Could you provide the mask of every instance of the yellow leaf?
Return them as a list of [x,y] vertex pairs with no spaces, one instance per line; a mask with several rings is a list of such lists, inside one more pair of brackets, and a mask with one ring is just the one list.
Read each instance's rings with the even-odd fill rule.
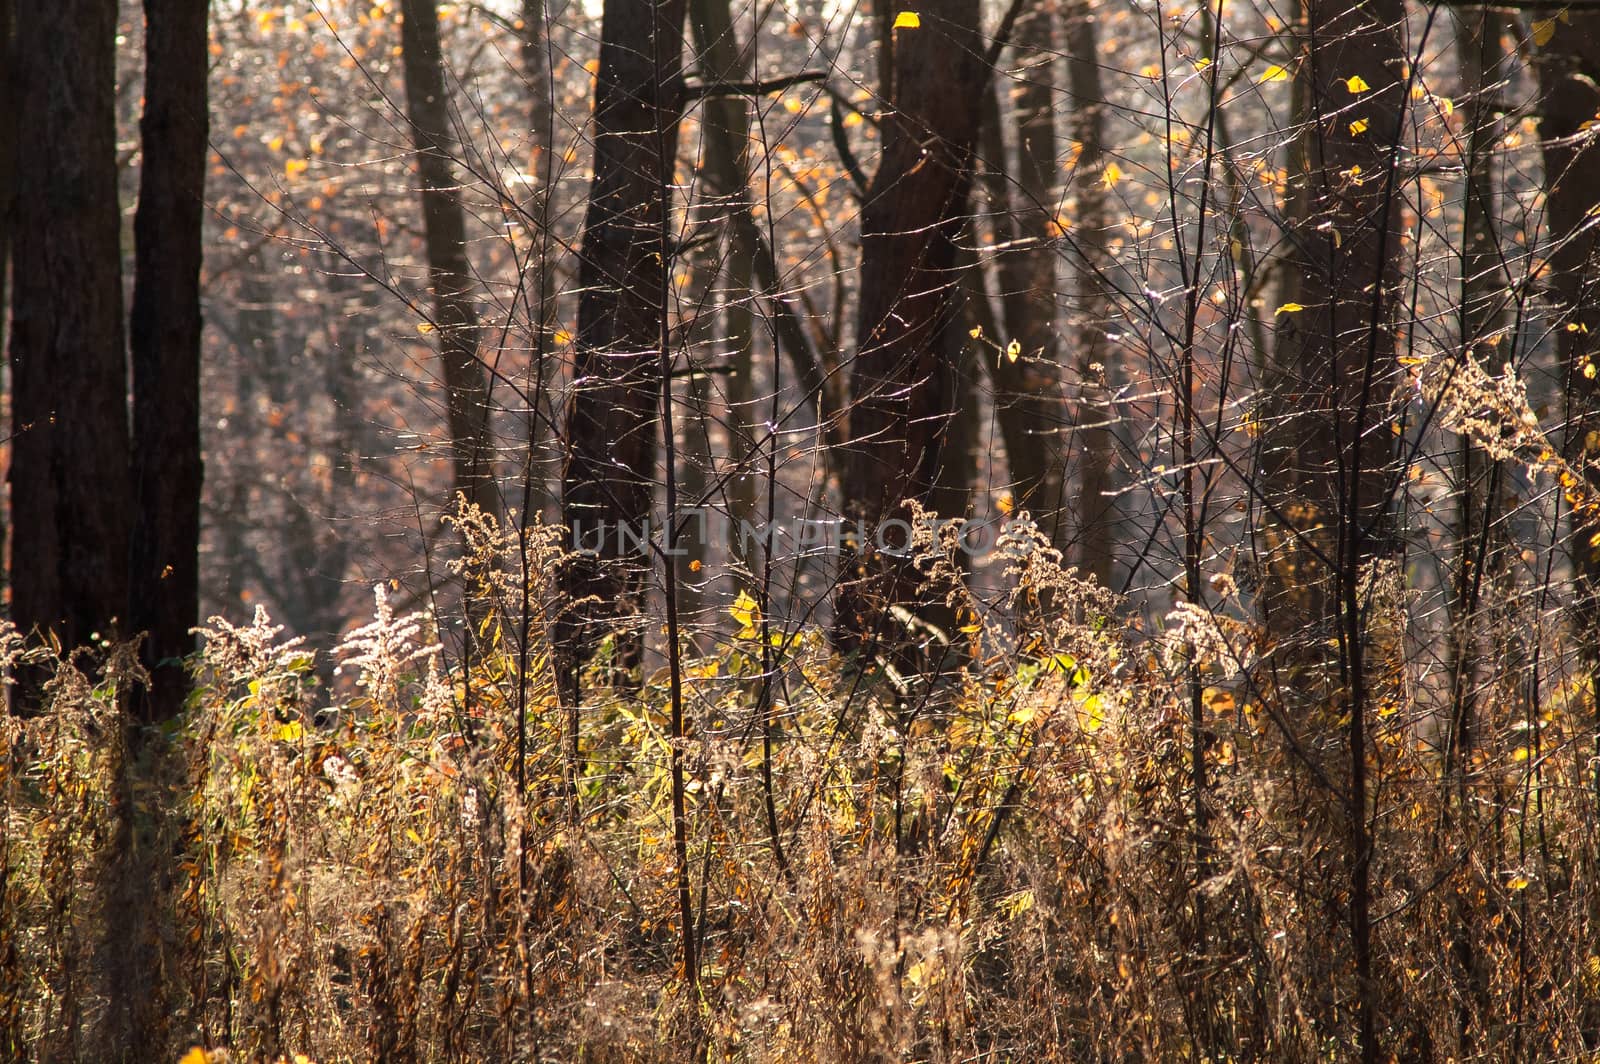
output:
[[919,13],[912,11],[900,11],[896,16],[893,25],[893,29],[909,29],[920,28],[921,23]]
[[205,1049],[201,1047],[196,1046],[187,1051],[180,1059],[178,1064],[208,1064],[209,1058]]
[[421,334],[427,335],[435,331],[435,326],[429,322],[420,322],[416,327],[417,331]]
[[1092,695],[1077,706],[1079,724],[1082,731],[1089,733],[1098,732],[1105,722],[1105,704],[1100,695]]
[[745,629],[753,628],[759,614],[759,603],[746,592],[740,592],[735,601],[729,610],[730,616]]
[[1533,41],[1536,46],[1543,47],[1549,44],[1555,35],[1556,24],[1554,19],[1534,20],[1533,27]]
[[1257,83],[1267,83],[1287,80],[1290,76],[1290,72],[1283,66],[1274,64],[1269,66],[1257,79]]
[[285,173],[287,177],[292,179],[297,177],[304,173],[308,167],[308,162],[303,159],[290,159],[285,161]]
[[282,150],[284,143],[284,139],[281,135],[271,139],[268,143],[269,150],[276,152]]
[[1355,75],[1346,80],[1346,86],[1349,92],[1353,94],[1358,94],[1370,91],[1370,85],[1359,75]]
[[297,721],[292,721],[278,727],[274,733],[274,737],[279,740],[289,742],[298,742],[303,734],[303,725]]
[[1019,341],[1013,339],[1008,345],[1005,352],[1008,362],[1015,363],[1019,358],[1021,351],[1021,346]]
[[1119,182],[1123,175],[1121,168],[1114,162],[1107,164],[1103,172],[1103,182],[1106,188],[1113,188]]
[[974,339],[979,339],[982,335],[982,330],[981,326],[974,326],[969,332],[969,336]]
[[1436,97],[1435,101],[1444,115],[1448,116],[1453,114],[1454,108],[1453,99],[1446,97]]
[[423,844],[423,840],[414,829],[408,828],[405,831],[405,836],[411,841],[419,846]]
[[1528,877],[1519,875],[1511,879],[1507,885],[1510,890],[1515,891],[1520,891],[1524,890],[1532,883]]
[[1582,372],[1585,379],[1593,380],[1597,374],[1597,370],[1595,365],[1591,360],[1584,364]]
[[1363,117],[1350,123],[1349,127],[1352,135],[1360,135],[1367,131],[1369,127],[1369,121]]
[[1065,653],[1058,653],[1053,655],[1045,662],[1045,672],[1050,673],[1057,673],[1066,674],[1070,685],[1076,687],[1088,682],[1089,676],[1087,670],[1078,664],[1075,658]]
[[862,117],[859,113],[851,112],[844,117],[844,127],[851,128],[861,125],[863,121]]
[[1203,71],[1209,67],[1212,61],[1208,58],[1202,57],[1194,62],[1194,67],[1196,71]]
[[1275,314],[1279,315],[1287,313],[1296,313],[1305,310],[1304,306],[1296,302],[1291,301],[1283,304],[1277,308]]

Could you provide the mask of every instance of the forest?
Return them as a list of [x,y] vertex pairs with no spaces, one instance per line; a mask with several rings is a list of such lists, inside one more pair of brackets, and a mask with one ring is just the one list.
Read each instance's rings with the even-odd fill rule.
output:
[[98,1062],[1015,1061],[1600,1062],[1600,0],[0,0],[0,679],[0,1060]]

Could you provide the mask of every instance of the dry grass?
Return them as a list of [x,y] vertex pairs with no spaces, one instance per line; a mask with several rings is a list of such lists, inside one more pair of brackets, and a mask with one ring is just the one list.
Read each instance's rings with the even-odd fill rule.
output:
[[[575,767],[549,664],[554,537],[536,529],[525,568],[516,542],[473,522],[480,556],[497,558],[482,653],[468,677],[445,674],[425,617],[394,617],[379,591],[377,620],[331,651],[352,683],[339,694],[318,686],[312,650],[282,637],[262,613],[248,626],[210,623],[191,711],[159,735],[131,736],[118,704],[135,676],[126,655],[65,661],[29,650],[55,669],[49,714],[5,720],[3,882],[0,888],[0,1038],[12,1059],[97,1060],[126,1051],[113,1018],[132,1011],[156,1060],[204,1046],[212,1060],[991,1060],[1342,1060],[1351,1054],[1356,981],[1348,942],[1348,807],[1338,786],[1339,717],[1286,721],[1261,656],[1271,647],[1227,585],[1215,610],[1179,612],[1154,636],[1121,624],[1111,595],[1076,578],[1021,520],[1010,535],[1012,593],[985,605],[952,590],[962,666],[929,683],[849,673],[816,631],[779,634],[767,754],[759,628],[744,609],[716,655],[686,661],[690,806],[686,833],[701,971],[682,971],[662,677],[588,694]],[[1527,705],[1504,683],[1483,694],[1468,772],[1446,776],[1428,711],[1405,672],[1403,589],[1376,594],[1371,748],[1375,971],[1384,1055],[1401,1060],[1581,1059],[1600,1039],[1592,709],[1585,690],[1546,689]],[[148,921],[133,944],[113,883],[127,866],[143,869]],[[1189,684],[1201,685],[1206,790],[1197,822]],[[148,949],[160,977],[132,988],[115,976],[128,949]],[[532,574],[527,654],[521,653],[523,568]],[[942,581],[940,544],[924,538],[924,569]]]

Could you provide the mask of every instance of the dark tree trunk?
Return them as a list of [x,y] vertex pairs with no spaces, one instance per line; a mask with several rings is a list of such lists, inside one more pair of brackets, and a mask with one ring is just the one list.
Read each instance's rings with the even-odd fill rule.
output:
[[[1006,449],[1016,507],[1029,510],[1058,546],[1065,546],[1068,528],[1063,511],[1068,432],[1068,412],[1062,385],[1056,336],[1056,249],[1049,244],[1049,227],[1056,213],[1053,192],[1057,152],[1054,112],[1054,12],[1038,6],[1018,23],[1018,59],[1024,68],[1016,75],[1014,120],[1017,134],[1017,165],[1006,173],[1006,148],[998,100],[984,120],[985,163],[1000,179],[989,183],[996,216],[996,238],[1002,242],[1033,241],[1030,245],[998,255],[995,270],[1007,333],[990,339],[1003,347],[1016,342],[1021,350],[1016,361],[989,351],[984,358],[994,385],[996,412]],[[1004,92],[1011,82],[1003,80],[993,92]]]
[[[0,0],[0,355],[7,349],[9,322],[10,269],[14,224],[13,199],[14,195],[17,141],[16,134],[14,31],[14,0]],[[8,534],[6,523],[9,513],[0,507],[0,544],[4,543]],[[9,572],[0,572],[0,590],[9,585]]]
[[[1337,613],[1334,581],[1344,566],[1327,564],[1362,555],[1382,497],[1392,449],[1392,433],[1372,429],[1387,416],[1394,371],[1394,318],[1401,258],[1399,178],[1390,179],[1389,154],[1405,109],[1403,70],[1405,59],[1396,28],[1404,21],[1399,0],[1357,6],[1338,0],[1308,0],[1305,65],[1296,84],[1299,134],[1292,152],[1283,304],[1304,307],[1277,314],[1276,378],[1270,391],[1263,468],[1270,495],[1288,526],[1275,531],[1266,605],[1279,632],[1298,631]],[[1347,86],[1357,76],[1370,88],[1353,94]],[[1360,512],[1348,512],[1353,498]]]
[[521,0],[521,52],[522,72],[528,86],[530,131],[529,176],[538,178],[542,171],[541,165],[543,154],[550,147],[546,142],[553,113],[550,78],[549,51],[544,0]]
[[1082,145],[1073,181],[1076,189],[1077,211],[1070,221],[1076,251],[1074,329],[1079,394],[1073,438],[1080,450],[1076,537],[1078,565],[1104,583],[1111,581],[1116,539],[1118,478],[1109,382],[1113,369],[1108,335],[1111,309],[1106,290],[1106,275],[1112,267],[1108,244],[1109,219],[1106,188],[1102,180],[1107,105],[1100,69],[1097,16],[1088,0],[1068,4],[1066,22],[1072,138]]
[[146,0],[146,70],[139,200],[135,220],[136,268],[129,336],[134,394],[132,451],[136,514],[132,536],[128,622],[132,630],[147,632],[142,655],[153,681],[139,708],[147,719],[166,719],[181,710],[188,688],[186,672],[178,661],[194,650],[193,627],[198,623],[200,510],[202,475],[200,420],[200,282],[207,133],[207,0]]
[[836,620],[843,644],[852,645],[875,630],[890,643],[896,641],[882,625],[891,606],[915,600],[918,576],[911,568],[876,555],[872,541],[882,519],[907,517],[900,505],[907,500],[926,500],[937,482],[942,450],[957,407],[954,372],[941,336],[962,311],[956,237],[961,229],[981,111],[983,72],[976,0],[939,0],[918,8],[920,26],[891,30],[890,84],[881,88],[892,109],[882,123],[882,157],[861,214],[862,253],[857,344],[850,384],[849,439],[842,450],[841,485],[847,522],[862,524],[867,539],[837,595]]
[[452,163],[455,148],[436,9],[433,0],[403,0],[402,44],[408,118],[415,147],[425,231],[425,240],[447,404],[447,428],[451,439],[455,492],[492,514],[497,508],[489,432],[485,375],[478,358],[478,317],[472,294],[475,284],[467,254],[464,214]]
[[115,0],[63,0],[19,5],[15,69],[20,142],[31,146],[18,157],[10,361],[13,377],[14,446],[11,473],[13,620],[24,630],[49,630],[69,649],[118,630],[127,604],[129,527],[132,512],[114,111],[116,6]]
[[[5,351],[7,322],[8,274],[13,224],[12,202],[16,161],[16,128],[13,37],[14,23],[14,0],[0,0],[0,351]],[[4,529],[0,528],[0,540]]]
[[[729,480],[726,491],[732,535],[728,547],[751,574],[759,572],[759,560],[746,554],[744,542],[737,532],[741,522],[754,522],[757,506],[757,441],[751,425],[753,416],[751,387],[756,316],[754,306],[756,277],[773,298],[778,346],[788,349],[802,383],[821,410],[823,381],[804,337],[792,312],[784,319],[777,288],[776,269],[754,217],[750,188],[749,100],[741,94],[708,98],[703,105],[704,148],[701,168],[713,202],[726,219],[726,251],[721,260],[720,344],[731,371],[725,379],[723,420],[728,440],[728,461],[741,471]],[[739,41],[728,0],[691,0],[690,17],[702,76],[709,82],[733,83],[752,80],[750,49]]]
[[[595,90],[593,175],[581,241],[579,271],[580,296],[573,385],[566,425],[569,454],[563,477],[563,518],[587,550],[563,572],[564,589],[575,599],[593,598],[562,619],[558,636],[567,660],[561,672],[566,678],[602,635],[638,608],[647,588],[652,560],[630,537],[643,535],[651,518],[659,416],[661,347],[668,308],[664,303],[669,253],[663,232],[682,94],[682,35],[687,0],[606,0]],[[619,667],[637,665],[642,642],[636,632],[616,631]]]
[[[1546,174],[1548,233],[1552,296],[1565,327],[1555,329],[1558,347],[1568,378],[1568,457],[1591,471],[1600,457],[1600,440],[1589,439],[1600,425],[1600,375],[1590,376],[1583,369],[1600,358],[1600,237],[1590,213],[1600,199],[1600,144],[1580,134],[1600,110],[1600,14],[1572,12],[1570,25],[1563,25],[1539,54],[1538,70],[1543,101],[1540,125]],[[1574,523],[1572,553],[1585,582],[1585,613],[1588,624],[1600,624],[1600,610],[1593,602],[1600,580],[1600,546],[1589,543],[1595,531],[1585,520]]]
[[[1600,111],[1600,13],[1574,11],[1539,54],[1538,73],[1543,100],[1540,133],[1543,140],[1551,295],[1563,325],[1555,328],[1568,405],[1564,457],[1585,472],[1588,492],[1600,492],[1600,376],[1585,371],[1600,363],[1600,237],[1591,214],[1600,200],[1600,145],[1582,132]],[[1600,527],[1593,515],[1573,514],[1568,545],[1578,577],[1575,612],[1592,682],[1600,685],[1600,539]],[[1597,758],[1593,786],[1593,800],[1600,803],[1600,762]],[[1600,722],[1593,722],[1595,749],[1600,753]]]

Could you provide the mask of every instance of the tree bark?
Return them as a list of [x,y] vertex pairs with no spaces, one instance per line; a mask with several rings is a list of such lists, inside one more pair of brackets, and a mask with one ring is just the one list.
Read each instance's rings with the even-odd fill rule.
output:
[[129,335],[134,393],[132,453],[136,514],[132,536],[128,617],[132,630],[147,633],[141,654],[153,681],[138,708],[146,719],[167,719],[180,711],[188,690],[187,673],[179,661],[195,649],[191,629],[198,623],[200,507],[203,472],[200,425],[200,283],[207,141],[207,0],[146,0],[146,68],[139,200],[135,220],[135,276]]
[[682,34],[687,0],[605,0],[595,93],[593,174],[579,254],[579,310],[572,391],[566,423],[568,457],[563,476],[563,517],[581,554],[563,571],[563,589],[575,600],[590,600],[568,612],[558,625],[558,640],[566,660],[560,672],[569,684],[575,667],[607,632],[616,636],[618,667],[635,667],[643,645],[637,632],[616,631],[616,621],[635,611],[646,591],[652,563],[630,537],[643,536],[650,522],[656,470],[661,345],[668,308],[664,303],[669,254],[663,232],[672,175],[682,91]]
[[[1400,0],[1357,5],[1338,0],[1307,0],[1304,63],[1296,83],[1298,132],[1291,158],[1283,305],[1304,307],[1277,315],[1278,338],[1261,471],[1277,513],[1268,519],[1271,556],[1264,604],[1278,632],[1299,632],[1337,613],[1333,584],[1349,560],[1367,552],[1392,452],[1392,433],[1372,430],[1387,414],[1394,373],[1394,317],[1400,273],[1399,181],[1391,173],[1390,147],[1397,143],[1404,109],[1403,52],[1397,30],[1404,20]],[[1369,87],[1355,94],[1347,86],[1357,77]]]
[[892,109],[882,122],[882,158],[861,212],[862,254],[857,343],[850,383],[849,438],[842,451],[841,486],[847,523],[860,526],[869,542],[860,544],[836,599],[836,623],[841,643],[849,648],[873,632],[889,643],[899,641],[884,625],[892,606],[915,601],[918,576],[912,567],[882,556],[871,543],[883,518],[904,516],[899,507],[905,500],[926,500],[935,485],[948,430],[957,409],[954,374],[940,336],[962,311],[955,239],[961,228],[982,104],[974,86],[984,84],[976,0],[939,0],[918,8],[919,26],[891,30],[891,81],[882,91]]
[[[1030,241],[1030,245],[998,254],[995,269],[1007,334],[992,339],[1003,347],[1014,341],[1021,347],[1016,361],[990,353],[986,360],[995,390],[996,414],[1006,446],[1016,507],[1028,509],[1059,548],[1066,545],[1069,527],[1063,512],[1069,421],[1056,337],[1056,249],[1051,245],[1049,228],[1055,218],[1054,182],[1057,158],[1053,64],[1056,53],[1053,11],[1039,5],[1019,21],[1017,56],[1023,67],[1012,91],[1017,142],[1017,165],[1007,169],[999,101],[984,121],[985,164],[998,170],[995,184],[996,237],[1003,242]],[[1000,81],[996,93],[1009,83]]]
[[452,164],[456,143],[452,128],[436,6],[432,0],[402,0],[402,44],[408,118],[415,147],[425,231],[425,240],[447,404],[447,427],[452,443],[454,491],[491,514],[497,510],[484,371],[478,359],[478,317],[473,295],[476,284],[467,255],[464,212]]
[[[9,324],[10,272],[14,225],[15,172],[17,157],[17,134],[14,38],[14,0],[0,0],[0,354],[7,350]],[[10,514],[0,510],[0,544],[5,542],[9,533],[6,523]],[[0,590],[9,586],[10,571],[0,572]]]
[[[1600,378],[1585,371],[1600,364],[1600,237],[1590,213],[1600,201],[1600,146],[1583,129],[1600,111],[1600,13],[1575,11],[1538,55],[1537,67],[1543,104],[1540,124],[1545,172],[1547,239],[1552,304],[1561,324],[1554,328],[1566,381],[1567,412],[1564,457],[1585,472],[1588,492],[1600,491]],[[1591,516],[1573,513],[1569,526],[1569,550],[1578,576],[1574,611],[1592,682],[1600,685],[1600,544],[1595,538],[1600,529]],[[1592,786],[1595,801],[1600,802],[1600,763],[1598,759]],[[1593,722],[1595,750],[1600,754],[1600,722]]]
[[[14,37],[14,0],[0,0],[0,352],[6,349],[7,316],[4,309],[8,303],[8,272],[12,239],[14,183],[17,147],[14,79],[15,75]],[[5,530],[0,526],[0,540]]]
[[126,607],[131,494],[114,108],[116,5],[112,0],[62,0],[19,6],[16,44],[19,142],[32,146],[18,157],[10,361],[13,378],[14,442],[11,473],[13,619],[22,630],[50,631],[68,649],[117,632]]
[[1078,565],[1103,583],[1111,582],[1118,522],[1116,453],[1110,392],[1111,356],[1107,336],[1111,311],[1105,276],[1112,266],[1108,245],[1109,215],[1102,176],[1107,104],[1100,71],[1097,17],[1089,0],[1078,0],[1067,7],[1066,24],[1072,137],[1081,147],[1073,179],[1076,207],[1070,221],[1076,253],[1074,329],[1078,395],[1074,435],[1081,451],[1076,536]]

